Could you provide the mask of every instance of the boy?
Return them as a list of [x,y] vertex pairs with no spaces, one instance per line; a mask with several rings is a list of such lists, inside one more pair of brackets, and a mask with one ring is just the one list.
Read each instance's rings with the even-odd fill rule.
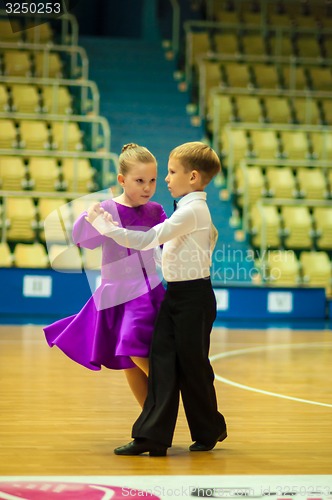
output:
[[167,285],[167,291],[156,322],[150,356],[148,395],[141,414],[133,426],[132,436],[135,440],[113,451],[119,455],[139,455],[148,451],[151,456],[165,456],[172,442],[178,411],[180,391],[193,442],[189,451],[208,451],[227,437],[226,424],[223,415],[218,412],[214,384],[214,373],[209,361],[210,334],[216,315],[216,303],[210,279],[211,254],[215,244],[216,234],[206,202],[205,187],[220,170],[220,162],[216,153],[208,145],[198,142],[190,142],[177,147],[171,151],[168,166],[168,174],[165,180],[172,197],[180,199],[177,209],[169,219],[146,231],[132,231],[117,227],[110,216],[96,204],[90,211],[87,218],[100,233],[110,237],[123,246],[143,250],[163,245],[162,268]]

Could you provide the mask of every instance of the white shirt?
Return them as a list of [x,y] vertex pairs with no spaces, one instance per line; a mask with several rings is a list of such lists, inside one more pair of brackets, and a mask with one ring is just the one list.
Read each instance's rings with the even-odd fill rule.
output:
[[180,199],[176,210],[170,218],[145,232],[120,228],[103,219],[102,215],[98,216],[92,224],[100,233],[115,240],[119,245],[140,250],[146,250],[163,245],[162,260],[162,269],[165,280],[169,282],[193,280],[210,276],[211,256],[217,237],[217,231],[212,223],[210,213],[207,205],[205,192],[191,192]]

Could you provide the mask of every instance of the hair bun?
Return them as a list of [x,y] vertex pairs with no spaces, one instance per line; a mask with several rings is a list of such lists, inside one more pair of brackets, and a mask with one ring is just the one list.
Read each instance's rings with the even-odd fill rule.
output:
[[135,143],[127,143],[129,144],[125,144],[122,148],[121,152],[123,153],[124,151],[138,147],[139,146]]

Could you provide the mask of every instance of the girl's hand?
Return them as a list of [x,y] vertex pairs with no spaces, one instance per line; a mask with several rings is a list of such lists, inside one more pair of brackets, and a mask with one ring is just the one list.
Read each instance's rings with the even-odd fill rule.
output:
[[114,221],[112,215],[106,211],[101,207],[100,203],[96,203],[89,208],[87,212],[87,216],[85,218],[91,225],[100,214],[107,222],[109,222],[113,225],[117,226],[118,222]]
[[92,224],[97,217],[105,212],[103,208],[101,207],[100,203],[96,203],[90,207],[89,208],[87,211],[87,215],[85,218],[88,222]]

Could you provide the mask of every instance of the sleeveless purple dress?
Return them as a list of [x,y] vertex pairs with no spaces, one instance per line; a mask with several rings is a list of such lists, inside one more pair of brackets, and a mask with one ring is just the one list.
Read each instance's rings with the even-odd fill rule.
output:
[[[84,218],[87,213],[83,213],[76,221],[73,228],[73,242],[83,248],[93,249],[102,245],[101,283],[81,310],[76,314],[59,320],[44,328],[46,339],[50,347],[55,345],[74,361],[92,370],[100,370],[102,366],[112,369],[123,369],[135,367],[129,356],[148,357],[155,321],[165,290],[156,268],[155,250],[140,251],[130,250],[117,244],[110,238],[99,234]],[[114,220],[118,222],[120,227],[145,231],[157,224],[163,222],[167,217],[161,205],[151,201],[139,207],[129,207],[121,205],[111,200],[102,202],[103,208],[112,214]]]

